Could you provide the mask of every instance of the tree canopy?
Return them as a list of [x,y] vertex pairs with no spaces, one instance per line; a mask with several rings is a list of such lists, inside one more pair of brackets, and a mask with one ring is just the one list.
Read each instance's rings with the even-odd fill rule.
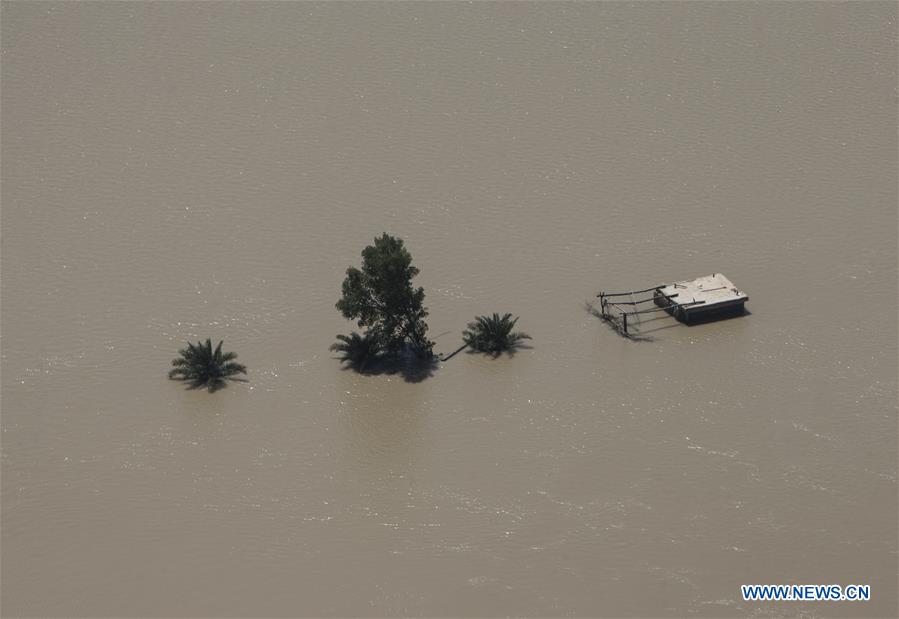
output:
[[356,320],[359,327],[368,328],[367,336],[373,338],[390,355],[396,355],[409,348],[419,356],[427,358],[432,357],[433,342],[427,339],[426,334],[428,328],[424,319],[429,314],[423,305],[424,291],[422,287],[414,288],[411,281],[420,271],[412,265],[412,256],[405,247],[402,240],[384,233],[362,251],[362,268],[348,267],[342,286],[342,296],[336,305],[345,318]]

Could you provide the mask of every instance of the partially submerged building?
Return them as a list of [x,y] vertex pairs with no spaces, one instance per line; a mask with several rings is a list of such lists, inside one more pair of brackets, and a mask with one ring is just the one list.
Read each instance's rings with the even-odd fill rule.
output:
[[[718,272],[704,277],[661,285],[646,289],[619,293],[607,293],[603,292],[599,294],[602,318],[609,321],[623,334],[629,335],[643,315],[655,312],[664,311],[686,324],[701,322],[744,314],[748,295],[736,288],[727,277]],[[644,309],[644,305],[650,303],[658,306]]]

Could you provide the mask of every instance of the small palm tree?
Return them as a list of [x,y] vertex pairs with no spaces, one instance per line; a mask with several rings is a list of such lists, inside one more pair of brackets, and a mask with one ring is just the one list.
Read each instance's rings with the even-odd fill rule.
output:
[[172,365],[176,367],[169,372],[169,379],[189,381],[192,388],[206,387],[210,393],[226,385],[225,380],[231,380],[237,374],[246,374],[246,367],[233,361],[238,355],[232,352],[222,353],[222,340],[213,352],[210,338],[205,343],[199,342],[195,345],[189,342],[187,348],[179,350],[180,357],[173,360]]
[[496,312],[491,316],[477,316],[474,322],[468,323],[467,328],[463,333],[463,339],[467,345],[476,351],[497,355],[504,351],[509,351],[519,346],[522,340],[532,338],[526,333],[512,331],[519,317],[513,319],[511,314],[507,313],[500,317]]
[[330,346],[330,350],[341,353],[341,361],[359,371],[364,371],[367,365],[377,357],[381,351],[381,345],[377,337],[370,332],[362,336],[354,331],[348,336],[340,334],[336,336],[339,341]]

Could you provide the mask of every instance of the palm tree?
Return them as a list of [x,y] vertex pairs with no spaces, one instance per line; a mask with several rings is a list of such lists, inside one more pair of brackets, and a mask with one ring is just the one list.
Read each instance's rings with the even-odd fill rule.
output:
[[532,338],[525,333],[512,331],[519,317],[513,319],[511,314],[507,313],[500,317],[496,312],[491,316],[477,316],[474,322],[468,323],[467,328],[463,333],[463,339],[467,345],[476,351],[498,355],[504,351],[509,351],[519,346],[522,340]]
[[222,353],[222,340],[213,352],[210,338],[205,343],[199,342],[195,345],[189,342],[187,348],[179,350],[180,357],[173,360],[172,365],[176,367],[169,372],[169,379],[189,381],[192,388],[206,387],[210,393],[225,386],[225,380],[233,380],[234,376],[241,373],[246,374],[246,367],[233,361],[238,355],[232,352]]
[[330,350],[341,353],[341,361],[359,371],[364,371],[367,365],[377,357],[381,351],[381,345],[377,337],[369,332],[362,336],[354,331],[348,336],[340,334],[336,336],[339,341],[330,346]]

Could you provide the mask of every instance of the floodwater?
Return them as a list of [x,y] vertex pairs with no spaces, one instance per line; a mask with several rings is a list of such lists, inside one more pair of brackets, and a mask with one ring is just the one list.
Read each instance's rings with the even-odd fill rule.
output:
[[[6,3],[2,5],[2,606],[3,616],[895,616],[897,611],[897,5],[893,3]],[[419,268],[437,351],[452,351],[475,313],[514,312],[533,347],[497,360],[461,353],[418,382],[344,372],[327,346],[353,327],[334,310],[344,271],[382,230],[404,238]],[[639,288],[720,271],[750,295],[747,316],[689,328],[666,319],[643,323],[644,341],[625,341],[587,310],[599,289]],[[210,395],[165,379],[170,360],[189,338],[222,338],[250,369],[248,380]],[[868,584],[869,602],[744,603],[738,587],[745,583]]]

